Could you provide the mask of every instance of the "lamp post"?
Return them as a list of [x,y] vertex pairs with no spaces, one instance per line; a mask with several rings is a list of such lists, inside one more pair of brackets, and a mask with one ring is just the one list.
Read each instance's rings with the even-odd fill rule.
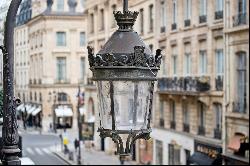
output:
[[14,42],[13,40],[14,30],[16,19],[15,21],[16,16],[21,0],[12,0],[8,11],[5,25],[4,40],[4,46],[0,47],[3,53],[3,82],[4,103],[3,114],[3,150],[2,148],[3,157],[2,161],[3,165],[21,165],[21,162],[18,157],[20,150],[18,147],[19,139],[17,121],[16,113],[16,109],[17,105],[19,105],[21,101],[14,98],[14,88],[13,84],[14,72]]
[[80,111],[81,99],[80,97],[81,93],[81,89],[79,84],[78,91],[78,102],[77,106],[78,114],[78,131],[79,141],[79,145],[78,149],[79,147],[78,154],[79,152],[78,157],[78,163],[79,165],[83,164],[81,162],[81,147],[82,133],[81,135],[82,131],[82,120]]
[[124,0],[124,6],[123,13],[115,10],[114,15],[119,28],[111,37],[99,52],[95,56],[92,48],[88,46],[88,56],[90,68],[93,73],[93,80],[97,82],[99,104],[100,126],[99,130],[101,139],[102,138],[110,137],[117,144],[117,152],[122,160],[131,153],[132,147],[138,139],[150,140],[151,127],[150,123],[151,119],[152,104],[154,87],[157,73],[160,68],[162,56],[161,55],[161,50],[157,50],[155,55],[153,55],[149,48],[142,40],[137,33],[133,30],[133,26],[139,13],[137,12],[132,12],[128,10],[128,0]]

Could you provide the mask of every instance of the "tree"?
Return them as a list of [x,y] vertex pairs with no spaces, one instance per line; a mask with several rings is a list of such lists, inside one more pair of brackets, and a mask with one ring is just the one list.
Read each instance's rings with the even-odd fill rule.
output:
[[0,93],[0,119],[3,115],[3,91],[1,88]]

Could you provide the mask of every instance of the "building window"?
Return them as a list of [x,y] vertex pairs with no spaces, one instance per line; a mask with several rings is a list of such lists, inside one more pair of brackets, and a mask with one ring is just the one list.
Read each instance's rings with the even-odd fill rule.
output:
[[162,141],[160,141],[156,140],[156,165],[163,165],[163,145]]
[[175,126],[176,116],[176,104],[174,100],[170,100],[169,104],[170,102],[170,119],[171,117],[170,122],[170,127],[171,129],[175,129],[176,124]]
[[180,165],[180,149],[177,145],[169,144],[169,165]]
[[214,104],[214,111],[216,118],[216,123],[214,124],[216,124],[215,128],[218,129],[222,129],[222,123],[221,125],[222,121],[222,105],[220,104],[216,104],[218,103]]
[[239,52],[237,56],[237,79],[234,81],[236,81],[237,89],[237,102],[235,104],[236,108],[235,109],[236,112],[244,113],[246,112],[245,107],[246,109],[247,93],[247,64],[246,53],[244,52]]
[[199,124],[198,133],[200,135],[205,135],[205,127],[206,111],[206,105],[204,103],[200,102],[198,102],[198,120]]
[[216,8],[215,15],[215,19],[222,19],[223,17],[224,4],[224,0],[216,0]]
[[91,20],[90,25],[90,33],[94,33],[94,14],[91,14],[90,17],[90,22]]
[[223,76],[224,74],[224,56],[223,51],[221,48],[220,50],[216,50],[216,75],[219,76]]
[[42,102],[42,94],[40,92],[39,97],[40,102]]
[[167,23],[166,18],[167,20],[166,13],[166,1],[164,0],[162,0],[161,3],[160,15],[161,21],[161,33],[165,32],[166,30],[166,25]]
[[234,16],[233,17],[233,24],[234,26],[245,25],[247,22],[247,1],[245,0],[238,0],[238,13]]
[[213,105],[214,109],[215,121],[214,136],[215,139],[221,139],[222,135],[222,104],[216,103],[214,104]]
[[183,115],[183,123],[187,125],[189,125],[190,121],[189,120],[189,107],[187,101],[183,101],[182,105]]
[[144,10],[142,9],[140,9],[140,33],[143,34],[144,32]]
[[64,0],[57,0],[57,10],[60,11],[64,11]]
[[185,76],[190,76],[191,74],[192,60],[191,54],[190,53],[186,53],[185,56],[185,57],[184,72]]
[[111,15],[112,21],[112,28],[116,27],[116,21],[113,15],[113,12],[117,10],[117,6],[116,5],[112,5],[112,11]]
[[207,55],[206,51],[200,51],[199,66],[199,71],[200,75],[206,75],[207,73]]
[[216,0],[216,11],[223,11],[224,7],[224,0]]
[[86,65],[85,64],[86,62],[84,57],[82,57],[81,60],[81,80],[84,80],[85,76],[85,69]]
[[66,58],[62,57],[58,57],[60,58],[57,58],[57,81],[65,81],[66,79]]
[[66,33],[64,32],[57,32],[57,46],[66,46]]
[[207,0],[200,0],[200,16],[206,16],[207,14]]
[[176,30],[177,28],[177,0],[173,0],[173,14],[172,12],[173,16],[173,21],[172,26],[172,30]]
[[100,31],[104,30],[105,17],[104,14],[104,9],[101,9],[100,12]]
[[190,20],[191,18],[192,3],[192,0],[185,0],[185,20]]
[[159,115],[160,117],[159,122],[160,120],[159,125],[160,127],[164,127],[165,126],[164,115],[164,101],[160,101],[160,114]]
[[173,75],[176,76],[177,76],[177,57],[178,56],[174,55],[172,57],[172,62],[173,66],[172,64],[173,71]]
[[81,32],[80,35],[80,46],[85,46],[86,42],[86,36],[85,32]]
[[153,5],[150,5],[149,8],[149,32],[153,32],[154,24],[154,16],[153,9]]
[[200,0],[200,12],[199,23],[203,23],[207,22],[207,0]]

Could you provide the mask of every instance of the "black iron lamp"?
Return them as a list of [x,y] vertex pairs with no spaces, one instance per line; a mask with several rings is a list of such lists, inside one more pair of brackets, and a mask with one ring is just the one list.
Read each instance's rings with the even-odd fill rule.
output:
[[150,123],[153,97],[154,83],[156,80],[156,75],[160,67],[162,57],[161,54],[161,50],[157,50],[155,57],[151,52],[149,48],[143,41],[135,31],[133,31],[133,26],[139,13],[128,11],[128,0],[124,0],[124,8],[123,12],[113,12],[119,28],[111,37],[101,50],[95,55],[92,47],[88,47],[88,55],[90,67],[93,73],[93,80],[97,82],[99,105],[100,127],[98,131],[102,138],[110,137],[117,145],[117,153],[122,157],[130,154],[132,145],[139,139],[144,139],[148,140],[150,138],[151,128]]

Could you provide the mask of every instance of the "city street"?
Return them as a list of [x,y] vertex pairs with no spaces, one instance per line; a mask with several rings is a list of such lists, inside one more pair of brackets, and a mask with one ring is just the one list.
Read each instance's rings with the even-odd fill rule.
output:
[[67,163],[66,163],[56,156],[53,152],[54,152],[60,148],[60,140],[57,136],[49,135],[40,135],[37,133],[32,134],[28,133],[24,133],[22,134],[23,140],[23,157],[27,157],[31,159],[36,165],[67,165]]

